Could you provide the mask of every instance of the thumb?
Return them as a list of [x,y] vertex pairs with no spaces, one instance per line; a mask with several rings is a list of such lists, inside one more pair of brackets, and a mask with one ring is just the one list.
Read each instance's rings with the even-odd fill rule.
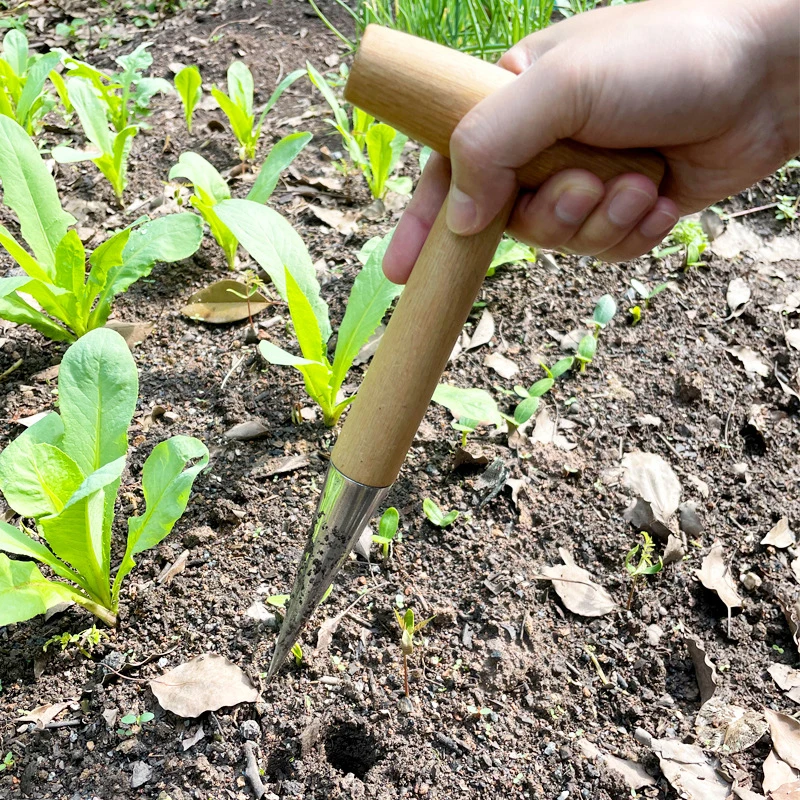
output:
[[455,234],[471,235],[484,229],[499,212],[517,188],[515,171],[557,140],[570,137],[580,129],[587,115],[576,71],[559,52],[560,48],[555,48],[544,55],[514,80],[476,105],[459,123],[450,139],[450,156],[452,167],[451,187],[448,200],[447,225]]

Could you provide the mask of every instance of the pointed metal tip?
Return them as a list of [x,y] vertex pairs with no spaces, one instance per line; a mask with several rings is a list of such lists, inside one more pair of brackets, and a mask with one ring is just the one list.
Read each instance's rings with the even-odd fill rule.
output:
[[329,467],[313,525],[300,562],[283,623],[278,636],[266,678],[267,684],[275,676],[289,654],[299,634],[318,606],[335,576],[370,519],[387,494],[390,487],[372,487],[350,480],[331,463]]

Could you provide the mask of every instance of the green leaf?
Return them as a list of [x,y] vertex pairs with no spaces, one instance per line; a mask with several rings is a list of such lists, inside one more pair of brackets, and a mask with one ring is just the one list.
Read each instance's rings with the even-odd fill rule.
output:
[[199,69],[193,65],[183,67],[175,76],[174,81],[175,87],[179,94],[184,108],[184,113],[188,130],[191,134],[193,113],[195,107],[202,97],[202,79]]
[[30,293],[31,289],[48,289],[47,284],[32,280],[26,277],[16,277],[14,278],[0,278],[0,318],[19,324],[27,324],[52,339],[58,341],[71,341],[75,338],[73,334],[53,321],[44,314],[34,308],[15,293],[17,289]]
[[94,92],[90,83],[85,80],[77,78],[71,78],[66,81],[70,100],[73,105],[78,116],[87,139],[99,149],[102,153],[111,155],[113,151],[113,141],[108,125],[108,118],[105,108]]
[[306,132],[299,132],[284,137],[272,147],[258,174],[257,178],[247,195],[246,199],[259,203],[266,203],[274,191],[282,171],[288,167],[311,139],[312,135]]
[[36,109],[36,102],[42,93],[46,81],[49,74],[61,61],[61,54],[57,52],[50,52],[37,59],[28,71],[23,90],[17,105],[16,114],[18,122],[28,130]]
[[86,256],[84,247],[75,229],[69,231],[59,244],[55,254],[56,261],[55,268],[56,272],[55,281],[58,287],[66,289],[75,295],[77,299],[82,297],[84,289]]
[[84,297],[85,310],[88,311],[91,304],[97,297],[105,286],[109,272],[122,263],[124,250],[129,239],[132,227],[128,227],[114,234],[94,250],[89,257],[89,262],[91,266],[86,285]]
[[214,166],[201,156],[191,151],[181,153],[178,163],[173,166],[169,173],[169,179],[184,178],[190,181],[204,203],[214,205],[231,197],[229,186]]
[[62,577],[79,582],[80,577],[62,562],[46,547],[17,528],[5,522],[0,521],[0,550],[16,555],[24,556],[35,559],[49,566],[57,574]]
[[4,203],[15,212],[19,220],[22,236],[33,252],[36,259],[50,275],[54,276],[55,250],[66,234],[68,226],[75,224],[75,219],[62,209],[54,180],[48,171],[33,141],[15,121],[5,116],[0,116],[0,179],[3,185]]
[[9,64],[17,76],[22,77],[26,74],[29,49],[27,39],[24,33],[15,29],[11,29],[5,35],[3,41],[3,57]]
[[209,453],[204,444],[197,439],[185,436],[174,436],[156,446],[144,464],[142,472],[142,486],[146,506],[143,515],[129,518],[126,551],[114,581],[113,603],[116,608],[121,582],[135,565],[134,556],[157,545],[169,534],[176,522],[184,513],[195,477],[208,465]]
[[550,378],[543,378],[533,384],[528,391],[528,394],[533,397],[540,397],[547,393],[551,389],[554,384],[554,379]]
[[536,251],[528,246],[517,241],[509,237],[504,237],[499,243],[494,255],[487,274],[492,277],[497,268],[506,264],[522,261],[532,262],[536,260]]
[[537,396],[531,396],[519,403],[514,412],[514,421],[519,425],[521,425],[528,421],[538,409],[540,402],[540,398]]
[[137,722],[137,718],[135,714],[127,714],[120,719],[120,723],[124,724],[129,725],[135,724]]
[[568,356],[557,361],[550,369],[551,376],[555,379],[559,377],[573,367],[574,359],[572,356]]
[[592,334],[587,334],[580,340],[577,352],[577,357],[585,362],[590,362],[595,356],[597,345],[597,341]]
[[119,56],[115,60],[118,65],[122,67],[126,78],[130,77],[134,77],[148,69],[153,64],[153,57],[146,49],[152,45],[152,42],[144,42],[137,46],[131,53]]
[[240,144],[244,145],[247,141],[252,132],[253,118],[247,115],[243,109],[239,108],[234,101],[229,98],[226,94],[213,86],[211,92],[228,119],[234,134]]
[[0,244],[16,262],[30,277],[45,283],[52,283],[53,276],[44,270],[28,252],[20,245],[9,231],[4,226],[0,225]]
[[310,361],[323,363],[327,361],[326,347],[321,335],[320,328],[312,306],[287,268],[285,272],[285,279],[287,299],[294,329],[304,358]]
[[366,135],[366,147],[372,177],[368,181],[373,197],[382,198],[385,193],[385,182],[389,176],[393,161],[392,142],[397,131],[388,125],[381,123],[371,126]]
[[234,269],[238,245],[238,241],[228,227],[223,223],[214,210],[215,203],[204,203],[198,195],[193,195],[190,199],[191,204],[200,214],[203,219],[209,226],[210,231],[216,242],[224,251],[229,269]]
[[350,132],[349,120],[346,113],[339,103],[330,86],[322,75],[308,61],[306,65],[310,80],[313,84],[321,93],[334,114],[336,123],[342,130],[344,136]]
[[612,319],[616,313],[617,308],[614,300],[610,295],[606,294],[600,298],[594,310],[593,317],[594,322],[601,327],[605,327]]
[[439,384],[433,394],[432,400],[444,406],[458,419],[465,418],[475,420],[479,422],[498,426],[503,422],[495,400],[484,390],[476,388],[465,389],[447,384]]
[[288,269],[314,310],[320,329],[322,340],[327,343],[331,333],[327,304],[321,298],[319,285],[311,258],[302,240],[289,222],[274,210],[249,200],[232,199],[224,201],[214,208],[216,213],[251,256],[268,274],[280,296],[286,300],[285,269]]
[[413,187],[413,183],[410,177],[404,176],[386,179],[386,189],[403,196],[410,195]]
[[48,611],[52,607],[64,601],[74,600],[76,592],[65,584],[46,580],[33,562],[11,561],[6,555],[0,554],[0,626],[21,622]]
[[324,366],[321,362],[312,360],[294,355],[276,346],[270,342],[264,341],[260,341],[258,349],[262,356],[271,364],[281,366],[294,366],[299,368],[306,365],[317,365]]
[[394,539],[399,525],[399,513],[397,509],[393,507],[389,507],[384,512],[379,523],[379,536],[388,542]]
[[[451,524],[458,518],[459,514],[458,510],[452,510],[445,514],[435,502],[429,498],[423,499],[423,510],[425,515],[430,522],[435,525],[442,528],[447,527]],[[413,631],[413,615],[411,621],[411,628]]]
[[424,169],[433,151],[429,146],[425,146],[420,149],[419,155],[419,167],[421,173]]
[[238,107],[248,116],[253,116],[253,106],[254,84],[252,73],[245,63],[241,61],[233,61],[227,71],[227,81],[228,95],[233,103]]
[[58,382],[61,416],[64,426],[63,450],[74,459],[85,475],[89,475],[100,467],[125,455],[127,451],[127,432],[135,409],[138,392],[138,377],[133,357],[123,338],[117,333],[108,329],[98,329],[90,332],[68,349],[61,363]]
[[332,382],[335,393],[343,383],[347,373],[360,350],[380,324],[388,308],[403,288],[392,283],[384,276],[382,268],[382,260],[392,236],[386,236],[371,249],[366,263],[355,279],[348,301],[344,317],[339,330],[333,364]]
[[641,282],[635,278],[630,281],[632,287],[639,296],[644,299],[648,299],[650,297],[650,293],[646,286]]

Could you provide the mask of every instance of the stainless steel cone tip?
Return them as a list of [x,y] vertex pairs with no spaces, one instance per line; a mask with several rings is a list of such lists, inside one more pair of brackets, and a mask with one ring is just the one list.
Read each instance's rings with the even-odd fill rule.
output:
[[300,562],[286,612],[267,675],[268,682],[278,670],[291,650],[299,633],[315,611],[332,581],[372,516],[387,494],[390,487],[379,488],[367,486],[349,479],[331,463],[327,475],[310,535]]

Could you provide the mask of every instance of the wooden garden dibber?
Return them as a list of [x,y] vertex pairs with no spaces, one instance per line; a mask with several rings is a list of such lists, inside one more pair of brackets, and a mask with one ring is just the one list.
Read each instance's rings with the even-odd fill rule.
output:
[[[270,680],[289,653],[300,631],[318,606],[332,580],[394,482],[458,336],[471,309],[508,220],[513,198],[484,231],[471,237],[456,236],[447,229],[444,207],[439,213],[346,420],[334,450],[315,519],[300,564],[267,676]],[[346,100],[447,156],[450,136],[461,118],[484,97],[516,78],[509,72],[447,48],[373,25],[365,32],[345,89]],[[659,156],[651,152],[598,150],[570,141],[560,141],[518,170],[519,184],[532,189],[563,168],[586,168],[605,180],[627,172],[643,172],[659,184],[665,168]]]

